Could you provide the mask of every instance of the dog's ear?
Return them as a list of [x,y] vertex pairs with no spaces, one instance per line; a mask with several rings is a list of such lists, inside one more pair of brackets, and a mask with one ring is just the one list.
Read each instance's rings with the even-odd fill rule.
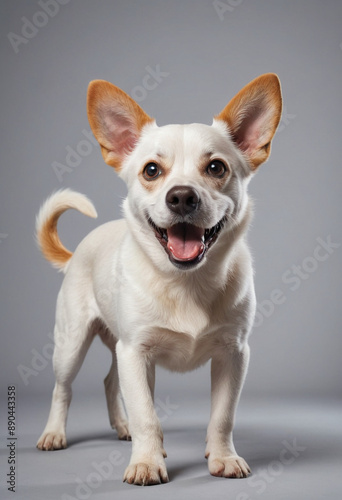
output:
[[89,122],[92,130],[101,147],[102,154],[106,163],[118,170],[120,170],[122,162],[126,155],[133,150],[138,140],[144,125],[154,122],[131,97],[119,88],[104,80],[95,80],[89,83],[87,101],[87,109]]
[[254,170],[269,157],[271,148],[271,142],[280,120],[282,109],[282,102],[280,82],[276,74],[269,73],[260,76],[252,81],[239,92],[228,104],[215,119],[224,121],[228,126],[232,138],[236,144],[242,151],[249,162],[251,169]]

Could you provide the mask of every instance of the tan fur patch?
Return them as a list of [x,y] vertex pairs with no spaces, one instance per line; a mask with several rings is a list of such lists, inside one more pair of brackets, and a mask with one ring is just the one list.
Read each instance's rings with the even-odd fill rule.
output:
[[253,106],[262,105],[269,116],[267,123],[267,131],[265,131],[265,142],[256,150],[251,154],[246,150],[246,156],[251,166],[251,169],[254,170],[267,159],[270,153],[271,141],[281,118],[282,106],[281,88],[278,76],[272,73],[267,73],[253,80],[240,91],[215,118],[224,121],[228,126],[233,139],[245,116],[247,108],[253,109]]
[[36,238],[42,252],[47,260],[51,261],[53,265],[61,270],[65,271],[65,265],[71,257],[72,253],[64,247],[59,238],[57,232],[57,223],[60,216],[68,209],[75,209],[89,217],[96,218],[97,214],[94,206],[88,198],[69,189],[65,189],[57,192],[50,196],[41,207],[36,219]]
[[44,256],[47,260],[52,262],[58,267],[62,266],[72,257],[72,253],[64,247],[59,238],[57,231],[57,223],[60,216],[66,209],[62,209],[52,215],[53,216],[47,219],[37,234],[38,243]]
[[111,143],[104,131],[104,121],[103,114],[108,110],[116,110],[118,115],[120,115],[129,122],[131,122],[131,128],[130,133],[138,138],[144,126],[155,121],[146,114],[140,106],[128,95],[123,91],[109,82],[102,80],[95,80],[89,83],[87,102],[87,109],[89,122],[92,130],[101,147],[101,152],[106,163],[120,171],[124,156],[121,151],[117,151],[119,144]]

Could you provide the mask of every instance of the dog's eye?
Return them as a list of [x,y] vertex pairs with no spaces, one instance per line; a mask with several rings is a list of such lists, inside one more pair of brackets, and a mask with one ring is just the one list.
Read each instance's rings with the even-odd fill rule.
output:
[[214,160],[210,162],[210,163],[207,167],[206,172],[211,176],[217,178],[222,178],[226,172],[227,170],[226,166],[225,165],[222,161],[218,160]]
[[144,178],[149,181],[151,180],[155,180],[161,174],[161,170],[159,166],[157,164],[153,163],[150,163],[145,166],[143,173]]

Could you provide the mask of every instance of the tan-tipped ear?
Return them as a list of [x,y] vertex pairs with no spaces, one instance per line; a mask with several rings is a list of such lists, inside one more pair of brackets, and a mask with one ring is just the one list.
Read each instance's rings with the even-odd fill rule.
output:
[[101,147],[102,154],[106,163],[118,170],[120,170],[122,162],[126,155],[133,150],[139,138],[143,127],[148,123],[152,123],[154,120],[148,116],[136,102],[122,90],[107,81],[101,80],[95,80],[89,83],[87,101],[87,109],[89,122],[92,130]]
[[280,120],[282,109],[282,100],[280,82],[278,76],[272,73],[268,73],[260,76],[252,81],[241,90],[228,104],[215,119],[224,121],[228,126],[233,140],[242,151],[247,158],[253,171],[270,156],[271,142]]

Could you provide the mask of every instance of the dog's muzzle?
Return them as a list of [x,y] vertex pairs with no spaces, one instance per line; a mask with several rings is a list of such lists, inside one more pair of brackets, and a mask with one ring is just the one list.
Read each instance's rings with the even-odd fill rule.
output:
[[[171,262],[177,267],[181,269],[188,269],[195,266],[201,262],[209,248],[216,240],[226,221],[226,216],[222,219],[214,226],[208,229],[199,227],[187,222],[179,222],[167,228],[158,227],[152,219],[148,216],[148,221],[154,231],[156,237],[167,253]],[[192,214],[199,209],[201,201],[198,192],[190,186],[176,186],[169,190],[166,196],[166,204],[172,213],[183,218]]]

